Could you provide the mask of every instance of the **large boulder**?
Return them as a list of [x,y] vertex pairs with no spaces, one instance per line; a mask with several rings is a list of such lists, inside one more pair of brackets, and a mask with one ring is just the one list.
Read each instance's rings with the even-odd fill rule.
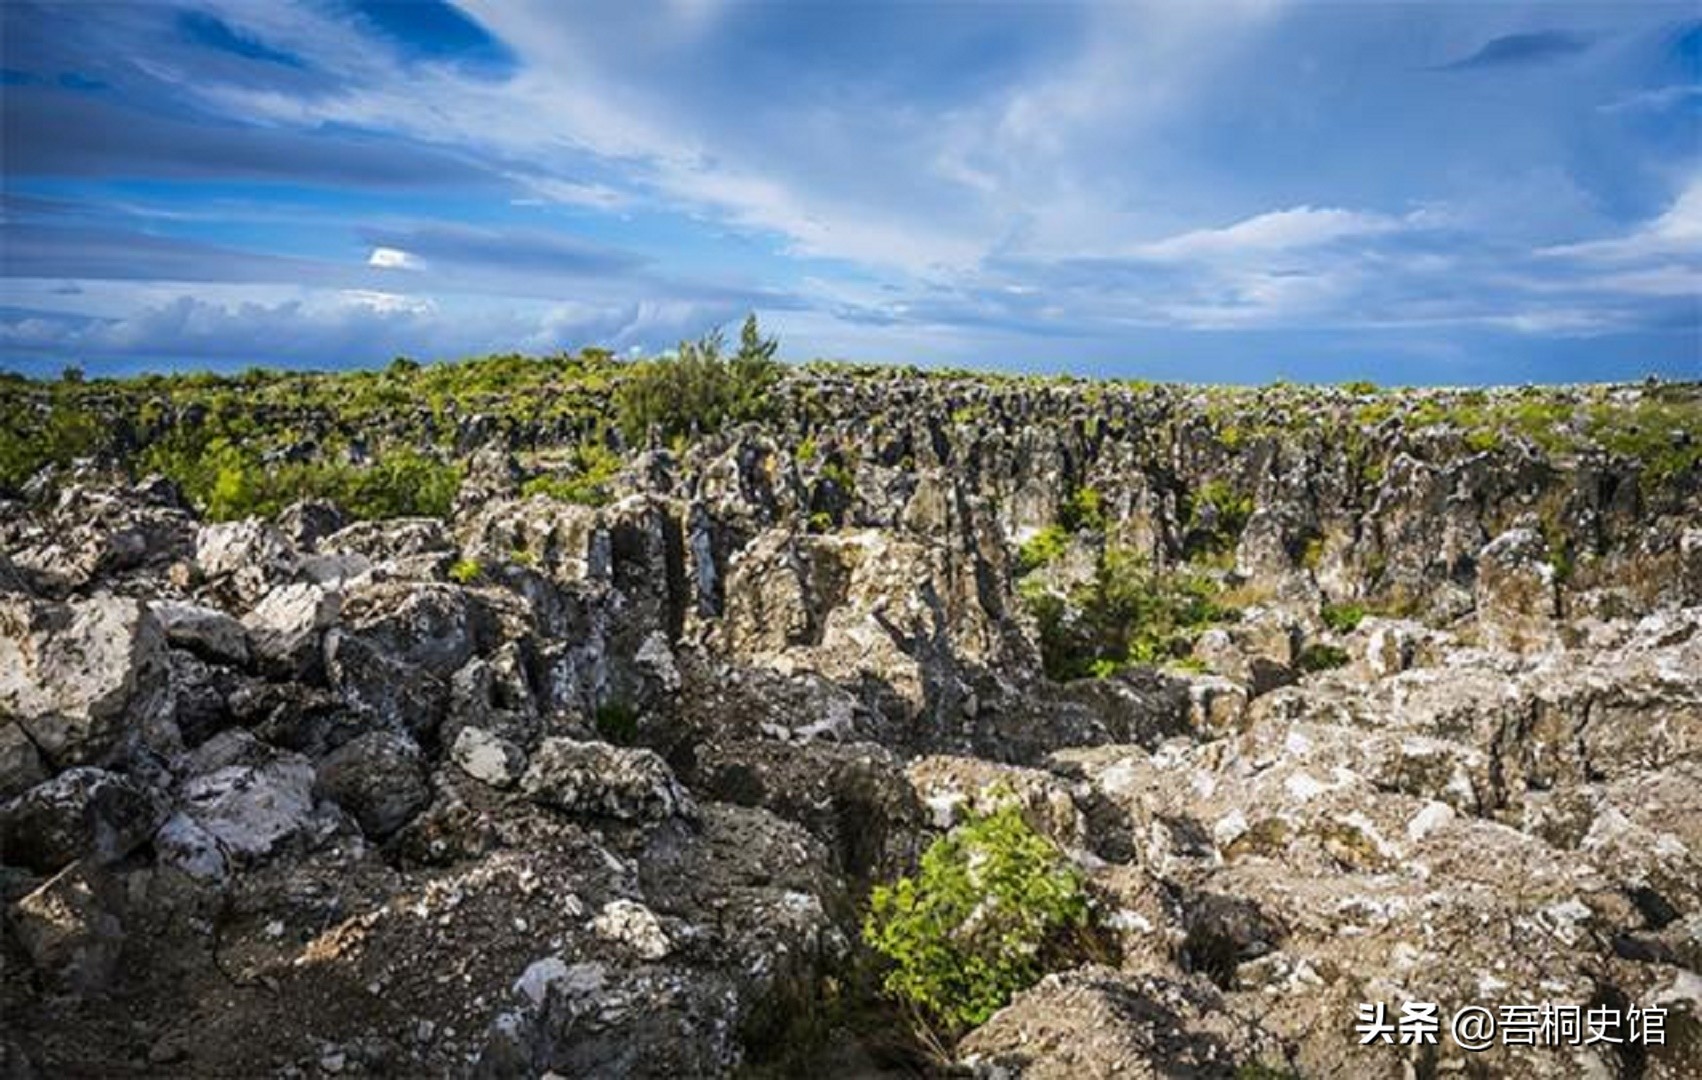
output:
[[209,770],[194,776],[184,784],[180,796],[181,812],[197,827],[215,839],[222,850],[238,861],[256,862],[272,854],[288,841],[310,828],[315,821],[314,764],[298,753],[272,751],[248,739],[227,739],[233,732],[220,736],[201,751]]
[[319,764],[315,791],[348,810],[368,836],[383,839],[398,830],[431,801],[420,750],[410,739],[390,731],[374,731],[357,737],[330,754]]
[[1476,611],[1484,645],[1492,648],[1524,653],[1550,647],[1557,642],[1559,629],[1559,597],[1555,570],[1549,559],[1548,544],[1535,529],[1516,528],[1499,535],[1477,554]]
[[159,801],[150,793],[121,776],[97,768],[77,767],[66,771],[0,807],[0,861],[50,874],[82,856],[102,864],[118,860],[149,839],[163,815]]
[[341,593],[306,582],[280,586],[272,590],[243,618],[254,656],[265,670],[280,678],[305,678],[314,674],[321,662],[321,641],[326,630],[336,624],[341,608]]
[[17,721],[0,721],[0,801],[21,793],[45,778],[46,772],[39,752]]
[[667,765],[654,751],[560,738],[547,738],[539,745],[521,782],[521,790],[535,802],[576,816],[609,818],[630,822],[658,822],[677,817],[695,817],[695,805]]
[[69,866],[16,903],[8,913],[13,932],[32,964],[52,983],[83,994],[107,987],[118,962],[125,938],[122,924],[113,911],[117,905],[112,882],[99,870],[82,862]]
[[166,601],[153,605],[153,611],[171,645],[193,652],[211,662],[242,667],[249,661],[249,651],[246,630],[239,620],[217,609],[176,601]]
[[291,573],[298,558],[296,551],[286,538],[271,525],[258,519],[251,518],[239,521],[210,523],[201,527],[195,541],[194,564],[196,569],[219,593],[235,603],[251,604]]
[[0,716],[9,715],[51,765],[58,767],[104,761],[113,754],[127,730],[149,724],[169,712],[169,681],[165,636],[149,609],[133,599],[101,596],[59,604],[11,598],[0,600]]

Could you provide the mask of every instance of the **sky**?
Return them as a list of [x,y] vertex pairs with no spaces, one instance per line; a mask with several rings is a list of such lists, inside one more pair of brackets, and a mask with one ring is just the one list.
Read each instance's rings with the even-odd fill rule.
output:
[[1065,3],[832,0],[461,0],[158,0],[120,4],[0,0],[0,367],[32,373],[353,366],[595,346],[649,354],[755,311],[787,356],[1203,382],[1334,381],[1445,384],[1702,377],[1702,13],[1697,4],[1189,0]]

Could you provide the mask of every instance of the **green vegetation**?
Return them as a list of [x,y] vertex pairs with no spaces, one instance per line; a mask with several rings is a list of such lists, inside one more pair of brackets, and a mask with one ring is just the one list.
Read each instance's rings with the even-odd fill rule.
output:
[[1102,531],[1106,524],[1101,495],[1098,490],[1090,486],[1083,486],[1076,489],[1064,502],[1059,511],[1059,522],[1065,530],[1071,533],[1086,531]]
[[1630,407],[1600,403],[1591,408],[1586,427],[1592,440],[1609,452],[1643,462],[1643,481],[1646,489],[1664,487],[1681,476],[1702,468],[1702,398],[1695,394],[1682,396],[1669,387],[1651,393]]
[[1325,543],[1322,537],[1312,536],[1306,540],[1302,548],[1299,560],[1300,567],[1310,571],[1315,570],[1321,565],[1325,548]]
[[1304,647],[1298,659],[1299,668],[1305,672],[1317,672],[1341,667],[1349,663],[1350,657],[1345,650],[1337,646],[1313,641]]
[[454,563],[447,572],[450,579],[462,585],[469,585],[479,580],[483,574],[483,569],[478,560],[470,558],[461,558]]
[[144,471],[157,471],[174,480],[211,521],[274,515],[290,504],[305,499],[331,500],[352,518],[369,519],[409,516],[447,516],[462,479],[461,468],[404,446],[384,452],[368,464],[357,466],[326,457],[301,461],[267,461],[256,452],[218,438],[196,451],[168,442],[158,444],[143,455]]
[[26,411],[20,404],[5,400],[0,429],[0,488],[17,490],[46,465],[66,466],[76,459],[92,456],[100,450],[105,433],[94,414],[81,410],[73,401],[55,401],[43,409]]
[[1086,677],[1104,677],[1133,664],[1160,664],[1185,659],[1201,630],[1232,618],[1232,612],[1218,602],[1218,588],[1209,578],[1187,571],[1155,572],[1142,558],[1113,547],[1102,553],[1093,579],[1059,595],[1032,579],[1023,583],[1020,590],[1038,624],[1043,666],[1049,676],[1060,681]]
[[1020,547],[1017,556],[1018,574],[1027,574],[1062,557],[1068,546],[1070,536],[1061,525],[1054,524],[1043,528]]
[[917,1008],[925,1019],[952,1034],[980,1024],[1008,1002],[1011,996],[1084,951],[1090,906],[1082,878],[1055,845],[1026,824],[1015,804],[1008,804],[991,814],[970,820],[934,842],[923,855],[919,875],[874,888],[863,939],[894,965],[883,982],[887,991]]
[[768,392],[781,375],[781,366],[774,358],[778,342],[761,337],[754,314],[745,320],[738,352],[730,358],[723,358],[724,339],[718,330],[695,342],[682,342],[674,358],[639,362],[615,391],[615,407],[619,425],[629,442],[642,446],[653,430],[667,440],[687,439],[719,430],[730,424],[762,419],[769,412]]
[[1356,629],[1368,613],[1366,607],[1357,603],[1335,604],[1326,603],[1321,607],[1320,616],[1326,626],[1338,633],[1349,633]]
[[1188,523],[1189,533],[1187,546],[1190,557],[1222,555],[1232,551],[1253,512],[1254,502],[1251,496],[1241,494],[1224,481],[1212,480],[1200,486],[1189,501]]
[[620,745],[632,745],[638,736],[638,713],[629,703],[619,700],[610,700],[598,705],[594,717],[594,726],[604,740]]
[[524,496],[542,495],[566,502],[594,507],[607,504],[611,496],[612,483],[620,468],[621,458],[601,442],[584,442],[574,449],[570,474],[565,476],[545,475],[531,478],[522,484],[520,493]]
[[840,460],[836,458],[823,463],[820,472],[822,479],[832,483],[847,500],[854,498],[856,491],[856,481],[854,472]]

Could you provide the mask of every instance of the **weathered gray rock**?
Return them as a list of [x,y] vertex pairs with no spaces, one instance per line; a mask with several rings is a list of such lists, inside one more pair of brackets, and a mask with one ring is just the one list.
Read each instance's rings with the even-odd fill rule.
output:
[[1231,1080],[1242,1066],[1282,1067],[1278,1047],[1260,1048],[1256,1035],[1216,1012],[1223,1006],[1215,993],[1199,981],[1150,975],[1127,976],[1103,967],[1089,967],[1045,978],[964,1040],[958,1051],[975,1076],[987,1078],[1017,1076],[1028,1078],[1106,1077],[1161,1078],[1180,1074]]
[[313,790],[315,775],[312,763],[300,754],[267,752],[258,764],[225,764],[184,783],[180,804],[184,815],[212,837],[235,859],[251,862],[267,857],[288,840],[306,830],[313,821],[315,805]]
[[112,909],[116,906],[112,885],[100,871],[84,863],[72,863],[11,908],[8,921],[31,962],[53,982],[83,994],[106,988],[118,962],[124,939],[123,927]]
[[1476,599],[1478,622],[1485,646],[1517,652],[1535,651],[1555,644],[1558,636],[1559,604],[1554,567],[1550,564],[1548,546],[1540,533],[1533,529],[1521,528],[1502,533],[1482,549],[1477,556]]
[[247,635],[243,624],[235,618],[219,610],[186,603],[169,601],[153,605],[152,610],[171,645],[191,651],[212,662],[240,666],[245,665],[249,658]]
[[15,720],[0,721],[0,801],[21,793],[47,777],[40,754],[21,726]]
[[641,959],[651,961],[663,960],[673,949],[673,945],[656,914],[643,904],[625,899],[611,900],[592,921],[594,932],[606,939],[619,943]]
[[170,711],[165,636],[147,607],[131,599],[100,596],[61,604],[12,598],[0,600],[0,714],[9,714],[51,764],[62,766],[102,761],[111,756],[128,730],[138,729]]
[[513,786],[526,770],[527,761],[525,753],[512,743],[481,728],[468,726],[461,729],[452,748],[452,756],[457,765],[470,776],[494,787],[505,788]]
[[239,521],[211,523],[201,527],[195,541],[194,564],[198,572],[233,603],[251,605],[291,573],[297,558],[297,552],[277,529],[258,519],[251,518]]
[[124,777],[95,768],[77,766],[33,788],[0,807],[0,861],[29,868],[51,874],[81,857],[100,863],[114,862],[151,838],[163,815],[158,799]]
[[229,874],[230,866],[222,844],[216,835],[204,828],[186,813],[177,813],[163,823],[153,838],[160,864],[177,870],[197,880],[215,883],[224,881]]
[[380,840],[395,832],[430,802],[431,794],[425,775],[420,750],[408,737],[389,731],[373,731],[356,738],[340,747],[319,764],[315,788],[318,794],[333,801],[352,814],[366,834]]
[[321,662],[321,642],[325,631],[337,624],[343,597],[337,591],[306,583],[279,586],[270,592],[242,619],[256,660],[267,670],[283,677],[308,678]]
[[681,787],[664,761],[653,751],[551,737],[539,744],[521,781],[521,790],[533,801],[576,816],[611,818],[631,822],[658,822],[677,817],[694,818],[697,809],[688,793]]

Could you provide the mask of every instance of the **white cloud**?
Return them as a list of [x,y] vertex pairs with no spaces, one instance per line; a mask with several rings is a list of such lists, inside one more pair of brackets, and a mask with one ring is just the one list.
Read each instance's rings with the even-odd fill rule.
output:
[[373,248],[367,261],[368,266],[379,269],[394,270],[420,270],[424,268],[424,262],[412,253],[398,248],[379,246]]
[[1411,227],[1413,219],[1343,209],[1303,206],[1256,215],[1222,228],[1196,230],[1136,246],[1132,253],[1138,257],[1159,261],[1216,260],[1318,247],[1347,239],[1384,235]]
[[1666,211],[1636,230],[1622,237],[1553,246],[1542,249],[1539,254],[1592,261],[1625,262],[1661,256],[1685,256],[1694,258],[1702,253],[1702,174],[1698,174],[1680,191]]
[[1639,91],[1614,100],[1598,107],[1598,111],[1609,114],[1624,112],[1656,112],[1683,105],[1702,98],[1702,85],[1690,84],[1675,84],[1654,89]]
[[382,314],[408,313],[421,315],[434,313],[437,309],[435,303],[428,299],[415,298],[377,290],[342,290],[338,295],[348,304]]

